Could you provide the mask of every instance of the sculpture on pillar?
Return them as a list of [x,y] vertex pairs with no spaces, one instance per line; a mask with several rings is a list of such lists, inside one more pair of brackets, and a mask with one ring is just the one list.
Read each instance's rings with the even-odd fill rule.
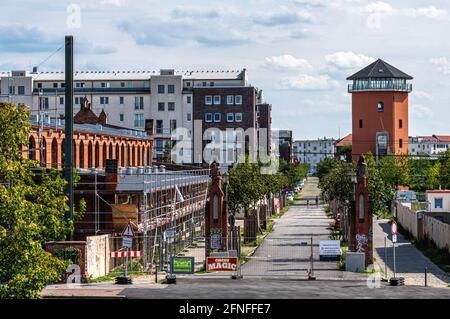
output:
[[366,267],[373,263],[373,247],[372,212],[369,211],[369,205],[367,183],[367,177],[368,173],[367,166],[365,162],[365,157],[361,156],[357,165],[357,182],[355,196],[355,200],[352,219],[352,227],[351,250],[357,252],[365,252],[365,263]]
[[214,162],[211,167],[211,185],[205,211],[205,245],[206,243],[205,252],[207,257],[213,252],[227,251],[228,219],[228,211],[227,204],[224,197],[223,184],[220,170],[220,166],[218,163]]

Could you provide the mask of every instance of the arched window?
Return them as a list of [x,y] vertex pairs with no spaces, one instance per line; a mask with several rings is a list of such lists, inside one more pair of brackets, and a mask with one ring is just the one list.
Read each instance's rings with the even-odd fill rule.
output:
[[141,146],[137,146],[137,166],[141,166],[141,161],[142,163],[141,156]]
[[131,166],[130,160],[131,156],[130,157],[131,153],[131,147],[129,144],[127,147],[127,155],[126,164],[127,168],[129,166]]
[[131,161],[130,166],[135,166],[136,162],[135,159],[136,161],[135,154],[135,147],[133,144],[131,147]]
[[36,144],[35,140],[33,136],[31,136],[29,137],[28,150],[28,158],[31,160],[36,160]]
[[126,166],[125,159],[125,147],[123,143],[120,147],[121,149],[121,166],[124,167]]
[[[103,149],[102,164],[104,168],[106,166],[107,152],[107,147],[105,142],[103,145]],[[109,156],[111,156],[110,154]]]
[[75,140],[73,140],[73,163],[74,167],[77,167],[75,168],[81,167],[80,162],[81,164],[80,160],[80,158],[78,163],[76,162],[77,156],[77,152],[79,152],[79,151],[76,144]]
[[84,156],[85,158],[84,149],[84,143],[81,139],[79,147],[79,154],[80,152],[79,158],[80,164],[79,162],[79,167],[81,168],[85,168],[85,161]]
[[99,150],[100,148],[98,140],[96,143],[95,141],[95,160],[94,167],[98,168],[100,166],[99,159],[100,161],[99,154]]
[[380,102],[379,100],[377,108],[378,112],[384,112],[384,104],[381,100]]
[[113,151],[113,145],[112,145],[113,143],[111,142],[108,147],[109,147],[109,150],[108,155],[109,159],[113,159],[114,158]]
[[91,141],[89,141],[88,144],[88,167],[86,168],[92,168],[93,166],[93,146]]
[[[116,144],[115,147],[115,159],[118,160],[119,160],[120,145],[118,144]],[[120,164],[118,161],[118,165],[120,166]]]
[[40,154],[40,158],[41,166],[46,167],[47,161],[47,149],[46,140],[43,136],[40,142],[40,146],[39,148]]
[[53,138],[51,146],[51,167],[53,168],[57,168],[58,166],[58,144],[56,138]]

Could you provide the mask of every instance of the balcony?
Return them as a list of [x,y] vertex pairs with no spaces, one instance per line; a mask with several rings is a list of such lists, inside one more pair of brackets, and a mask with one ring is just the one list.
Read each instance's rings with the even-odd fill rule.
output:
[[348,92],[351,93],[355,92],[376,91],[391,91],[406,92],[410,93],[412,90],[412,84],[408,83],[381,82],[375,82],[371,82],[355,83],[348,85]]

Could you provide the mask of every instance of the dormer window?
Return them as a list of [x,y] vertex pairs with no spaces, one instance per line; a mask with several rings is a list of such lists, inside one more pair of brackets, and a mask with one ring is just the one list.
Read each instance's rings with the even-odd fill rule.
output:
[[381,100],[379,103],[378,101],[378,107],[377,105],[378,112],[384,112],[384,104]]

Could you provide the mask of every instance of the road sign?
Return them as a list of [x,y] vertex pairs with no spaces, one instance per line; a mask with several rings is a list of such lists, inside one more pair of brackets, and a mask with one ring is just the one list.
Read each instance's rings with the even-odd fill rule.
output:
[[128,248],[132,248],[132,245],[133,237],[123,237],[122,240],[122,246]]
[[321,240],[319,243],[319,252],[320,260],[323,261],[339,261],[340,259],[341,252],[340,247],[340,240]]
[[132,237],[130,238],[134,237],[134,233],[132,229],[132,227],[130,221],[125,228],[122,234],[123,237]]
[[395,234],[396,235],[392,235],[392,242],[395,243],[397,242],[397,235]]
[[397,235],[397,224],[395,220],[393,220],[391,226],[391,234],[393,235]]
[[164,238],[166,239],[175,237],[175,231],[173,230],[167,230],[169,231],[165,231],[164,234]]

